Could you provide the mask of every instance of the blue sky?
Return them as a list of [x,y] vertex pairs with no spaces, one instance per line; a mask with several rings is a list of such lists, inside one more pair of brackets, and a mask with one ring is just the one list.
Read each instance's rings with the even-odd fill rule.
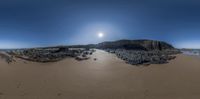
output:
[[[0,48],[17,48],[26,47],[47,46],[62,45],[81,44],[98,43],[104,41],[116,40],[121,39],[149,39],[160,40],[165,41],[172,44],[176,47],[181,48],[200,48],[200,39],[199,41],[200,33],[200,12],[200,2],[195,0],[127,0],[0,0]],[[99,32],[104,32],[104,38],[98,38],[97,33]]]

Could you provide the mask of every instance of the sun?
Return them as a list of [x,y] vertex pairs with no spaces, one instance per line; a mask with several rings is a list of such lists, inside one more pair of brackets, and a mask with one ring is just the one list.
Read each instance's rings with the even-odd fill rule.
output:
[[104,37],[104,33],[100,32],[99,31],[98,36],[99,38],[103,38]]

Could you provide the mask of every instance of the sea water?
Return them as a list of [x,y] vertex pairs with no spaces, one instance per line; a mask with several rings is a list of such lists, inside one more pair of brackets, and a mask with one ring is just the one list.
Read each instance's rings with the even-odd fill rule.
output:
[[184,53],[182,54],[195,56],[200,56],[200,50],[192,49],[194,50],[185,50],[181,51]]

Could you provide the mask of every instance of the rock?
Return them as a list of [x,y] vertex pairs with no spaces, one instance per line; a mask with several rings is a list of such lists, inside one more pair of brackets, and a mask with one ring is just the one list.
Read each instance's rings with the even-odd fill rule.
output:
[[79,61],[86,60],[90,58],[88,57],[87,57],[77,56],[75,59]]
[[98,59],[96,58],[92,59],[95,61]]
[[9,53],[4,52],[0,52],[0,57],[5,60],[8,64],[12,62],[16,62],[15,61],[13,56],[8,54]]
[[166,50],[158,51],[160,50],[146,51],[142,51],[144,50],[140,51],[133,50],[119,49],[114,50],[112,49],[107,49],[104,51],[111,52],[109,53],[114,52],[115,52],[114,55],[115,53],[117,57],[125,61],[126,63],[134,65],[153,64],[161,64],[168,63],[168,61],[176,58],[176,56],[170,56],[175,54],[171,54],[175,52],[174,51],[173,49],[172,52],[170,50]]
[[[87,51],[81,48],[72,48],[68,49],[70,48],[60,47],[56,47],[52,48],[41,48],[25,49],[21,49],[10,51],[9,54],[22,59],[29,60],[27,61],[41,62],[45,63],[46,62],[53,62],[61,60],[68,57],[77,58],[77,60],[83,60],[88,59],[89,51]],[[81,56],[81,58],[77,57],[80,56]]]

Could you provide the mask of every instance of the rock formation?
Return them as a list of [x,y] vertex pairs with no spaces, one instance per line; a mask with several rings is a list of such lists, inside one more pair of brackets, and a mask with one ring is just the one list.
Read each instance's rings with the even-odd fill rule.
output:
[[4,59],[8,64],[14,61],[15,61],[13,57],[13,56],[10,55],[5,52],[0,52],[0,58]]
[[117,56],[118,57],[125,61],[126,63],[134,65],[147,64],[161,64],[166,63],[170,60],[175,58],[177,57],[173,55],[180,53],[180,51],[176,49],[171,45],[165,42],[152,40],[118,40],[120,41],[108,42],[99,43],[97,46],[97,47],[106,51],[112,53],[116,54]]
[[9,51],[8,53],[13,56],[19,58],[30,61],[39,62],[53,62],[61,60],[68,57],[74,58],[78,60],[83,60],[88,59],[89,55],[93,55],[91,54],[95,51],[93,50],[87,50],[84,48],[76,48],[60,47],[50,47],[46,48],[41,48],[25,49],[21,49]]
[[109,42],[105,42],[97,44],[96,47],[102,49],[120,49],[135,50],[143,50],[147,51],[152,50],[160,50],[173,49],[175,48],[171,45],[161,41],[149,40],[118,40],[120,41]]

